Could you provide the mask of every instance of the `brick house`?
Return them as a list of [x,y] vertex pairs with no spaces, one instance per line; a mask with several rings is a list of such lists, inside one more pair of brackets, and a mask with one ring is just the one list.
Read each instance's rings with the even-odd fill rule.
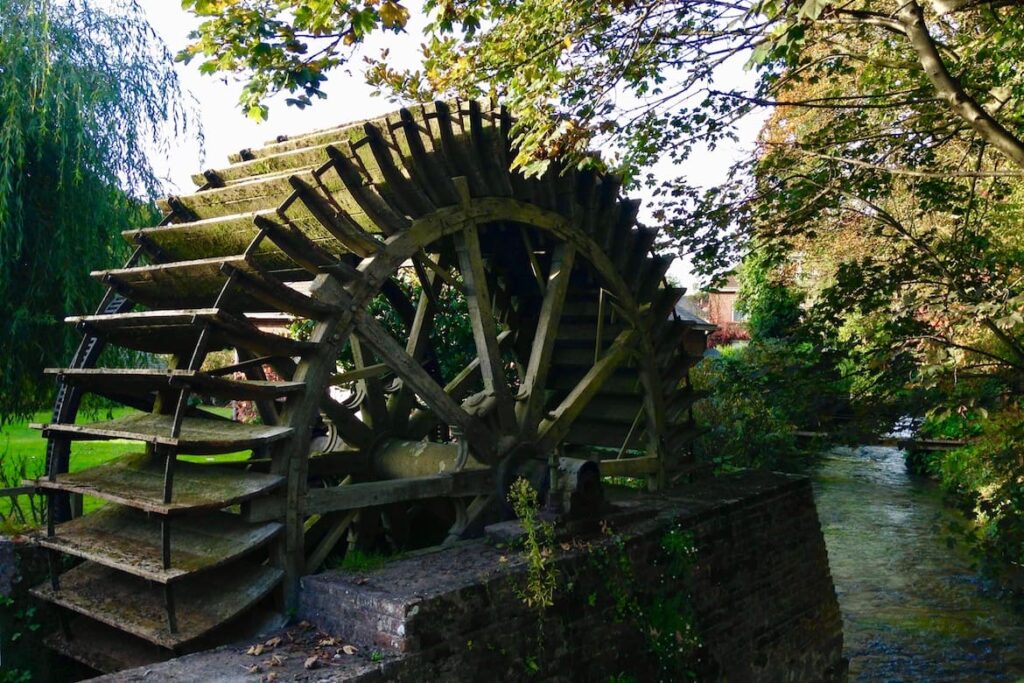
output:
[[739,282],[735,274],[730,274],[723,285],[717,288],[704,291],[690,298],[693,305],[706,320],[717,327],[716,331],[710,335],[709,346],[725,346],[735,341],[748,340],[749,336],[744,313],[736,309],[739,289]]

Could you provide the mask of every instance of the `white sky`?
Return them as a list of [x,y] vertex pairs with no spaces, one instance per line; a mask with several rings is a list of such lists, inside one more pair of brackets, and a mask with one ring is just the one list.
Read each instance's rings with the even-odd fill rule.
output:
[[[361,74],[361,60],[353,59],[351,74],[338,70],[331,73],[324,89],[328,97],[303,110],[285,105],[283,96],[270,102],[269,121],[261,124],[248,119],[237,106],[241,84],[219,76],[203,76],[198,71],[199,59],[188,65],[176,64],[183,86],[198,100],[198,113],[205,135],[205,150],[200,150],[197,145],[181,145],[159,169],[168,177],[168,193],[185,194],[195,189],[189,177],[198,170],[227,166],[227,155],[245,148],[258,146],[280,134],[295,134],[387,113],[396,107],[384,98],[373,97]],[[681,169],[702,185],[710,185],[723,180],[730,165],[751,147],[761,121],[751,119],[742,126],[740,144],[735,146],[724,145],[712,152],[696,152]],[[165,0],[140,0],[154,27],[174,53],[189,43],[187,35],[199,23],[176,2]],[[421,33],[425,18],[414,10],[406,35],[377,37],[362,48],[364,54],[376,55],[382,46],[390,47],[390,59],[397,65],[415,67],[419,65]],[[696,284],[686,263],[678,258],[669,271],[693,292]],[[737,67],[734,73],[722,74],[724,82],[747,78]],[[664,169],[675,174],[679,169]]]

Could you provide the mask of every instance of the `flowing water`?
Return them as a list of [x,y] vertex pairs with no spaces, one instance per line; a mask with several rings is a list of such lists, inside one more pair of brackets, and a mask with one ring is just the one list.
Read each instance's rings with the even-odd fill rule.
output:
[[828,549],[832,574],[844,619],[845,655],[850,661],[850,682],[983,681],[1024,681],[1024,614],[1014,611],[1009,600],[976,574],[968,557],[952,543],[948,525],[958,521],[956,513],[943,506],[936,484],[907,474],[901,451],[889,447],[838,448],[828,453],[813,473],[817,504]]

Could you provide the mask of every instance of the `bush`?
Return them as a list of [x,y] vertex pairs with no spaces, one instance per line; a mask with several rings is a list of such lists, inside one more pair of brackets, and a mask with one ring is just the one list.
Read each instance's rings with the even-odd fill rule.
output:
[[844,385],[835,372],[822,362],[812,344],[775,340],[755,341],[722,349],[721,357],[704,359],[691,373],[696,390],[706,392],[707,397],[696,404],[694,413],[699,426],[706,430],[699,444],[699,454],[721,471],[743,468],[790,468],[804,458],[797,444],[797,431],[832,431],[835,416],[846,411],[848,407]]
[[943,486],[974,519],[975,523],[968,533],[977,555],[990,572],[997,573],[1008,567],[1024,567],[1024,410],[1018,402],[991,412],[972,410],[927,420],[922,430],[924,434],[970,439],[968,445],[939,455],[932,459],[931,473],[937,475]]

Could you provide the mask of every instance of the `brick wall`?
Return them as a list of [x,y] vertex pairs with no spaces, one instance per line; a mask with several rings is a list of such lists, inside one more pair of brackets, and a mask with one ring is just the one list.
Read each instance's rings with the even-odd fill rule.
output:
[[[593,681],[603,683],[692,680],[743,683],[751,681],[827,683],[846,679],[840,616],[809,480],[785,475],[745,473],[697,483],[668,494],[638,498],[608,517],[611,530],[579,530],[561,539],[553,558],[560,578],[554,606],[542,612],[526,607],[521,598],[525,569],[521,552],[481,540],[399,559],[368,573],[328,572],[303,579],[301,620],[276,639],[283,644],[255,658],[249,647],[270,635],[103,678],[108,683],[192,682],[327,681],[352,683],[478,681]],[[652,623],[636,615],[670,603],[678,594],[689,607],[701,646],[684,648],[684,660],[667,660],[652,653]],[[692,539],[695,552],[691,569],[672,580],[662,543],[671,529]],[[352,656],[340,652],[341,644],[358,645]],[[305,668],[311,654],[319,655],[312,671]]]
[[[488,680],[605,681],[616,675],[621,680],[677,680],[679,669],[693,672],[698,680],[761,681],[845,681],[840,616],[809,481],[798,477],[750,473],[725,477],[624,506],[609,518],[610,531],[563,537],[553,559],[560,578],[555,605],[543,612],[525,607],[521,595],[526,567],[521,552],[481,541],[397,560],[376,571],[360,575],[332,572],[304,578],[301,616],[345,640],[399,655],[338,681]],[[685,648],[687,660],[682,666],[651,654],[651,624],[637,615],[683,591],[689,594],[701,647]],[[672,527],[692,535],[696,552],[692,569],[682,581],[670,578],[662,542]],[[625,557],[628,569],[616,569]]]

